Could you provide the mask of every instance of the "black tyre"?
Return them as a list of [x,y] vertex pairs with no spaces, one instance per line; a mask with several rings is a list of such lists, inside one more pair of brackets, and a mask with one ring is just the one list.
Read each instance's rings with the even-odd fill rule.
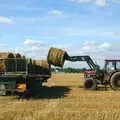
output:
[[88,90],[96,90],[97,88],[97,83],[95,79],[89,78],[90,79],[86,79],[84,83],[84,88]]
[[110,80],[110,84],[112,89],[116,90],[120,90],[120,72],[117,72],[113,74]]

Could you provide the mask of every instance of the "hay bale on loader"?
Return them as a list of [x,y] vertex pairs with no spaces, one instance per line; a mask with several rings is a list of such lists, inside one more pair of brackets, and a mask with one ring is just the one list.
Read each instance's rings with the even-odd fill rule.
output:
[[47,60],[49,64],[52,64],[56,66],[62,67],[65,61],[69,56],[68,56],[67,52],[57,48],[50,48],[49,52],[48,53]]

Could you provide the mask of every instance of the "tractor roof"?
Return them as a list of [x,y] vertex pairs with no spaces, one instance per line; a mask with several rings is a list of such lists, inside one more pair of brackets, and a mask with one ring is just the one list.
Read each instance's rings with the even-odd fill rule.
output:
[[120,59],[107,59],[104,61],[111,61],[109,62],[116,61],[120,61]]

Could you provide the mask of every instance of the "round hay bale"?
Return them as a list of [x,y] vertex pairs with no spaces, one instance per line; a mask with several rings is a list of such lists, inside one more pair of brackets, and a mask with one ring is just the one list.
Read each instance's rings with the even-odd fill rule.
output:
[[33,65],[32,64],[32,59],[31,58],[27,58],[28,65],[29,64]]
[[21,58],[21,56],[18,52],[16,55],[16,58]]
[[32,74],[32,59],[30,58],[27,59],[28,67],[28,74]]
[[25,56],[21,56],[21,71],[23,72],[24,70],[24,73],[27,69],[25,68],[29,66],[27,66],[27,61]]
[[0,52],[0,58],[4,58],[2,59],[7,58],[9,53],[7,52]]
[[37,74],[37,69],[36,60],[32,60],[32,72],[33,74]]
[[9,53],[5,61],[6,71],[9,72],[16,72],[16,62],[15,57],[13,53]]
[[21,57],[25,60],[26,60],[26,57],[24,56]]
[[3,59],[7,58],[9,53],[7,52],[0,52],[0,72],[5,72],[6,67],[5,62],[5,60]]
[[16,54],[16,60],[17,68],[17,72],[25,72],[26,70],[26,57],[25,56],[21,56],[18,52],[18,54]]
[[46,75],[51,74],[51,68],[50,64],[47,64],[49,63],[45,60],[36,60],[36,63],[38,67],[37,72],[38,74],[42,74]]
[[14,54],[13,53],[9,53],[7,57],[8,58],[15,58]]
[[36,60],[32,60],[32,65],[36,65]]
[[5,63],[3,59],[0,59],[0,71],[1,73],[5,71]]
[[48,53],[47,60],[49,64],[52,64],[56,66],[62,67],[64,63],[65,59],[67,59],[68,55],[67,52],[57,48],[50,48],[49,52]]
[[44,68],[48,70],[50,70],[50,64],[45,60],[36,60],[36,65],[37,65]]
[[16,55],[16,62],[17,72],[21,72],[22,71],[22,67],[21,62],[22,64],[21,56],[18,52]]
[[49,63],[45,60],[40,60],[39,63],[40,66],[48,70],[50,70],[50,64],[47,64]]

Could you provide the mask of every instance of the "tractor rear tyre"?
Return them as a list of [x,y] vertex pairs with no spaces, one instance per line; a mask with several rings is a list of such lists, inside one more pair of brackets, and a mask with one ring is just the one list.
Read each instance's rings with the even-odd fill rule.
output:
[[95,79],[89,78],[90,79],[86,79],[84,83],[84,88],[88,90],[96,90],[97,88],[97,83]]
[[117,72],[113,74],[110,80],[110,84],[112,89],[116,90],[120,90],[120,72]]

